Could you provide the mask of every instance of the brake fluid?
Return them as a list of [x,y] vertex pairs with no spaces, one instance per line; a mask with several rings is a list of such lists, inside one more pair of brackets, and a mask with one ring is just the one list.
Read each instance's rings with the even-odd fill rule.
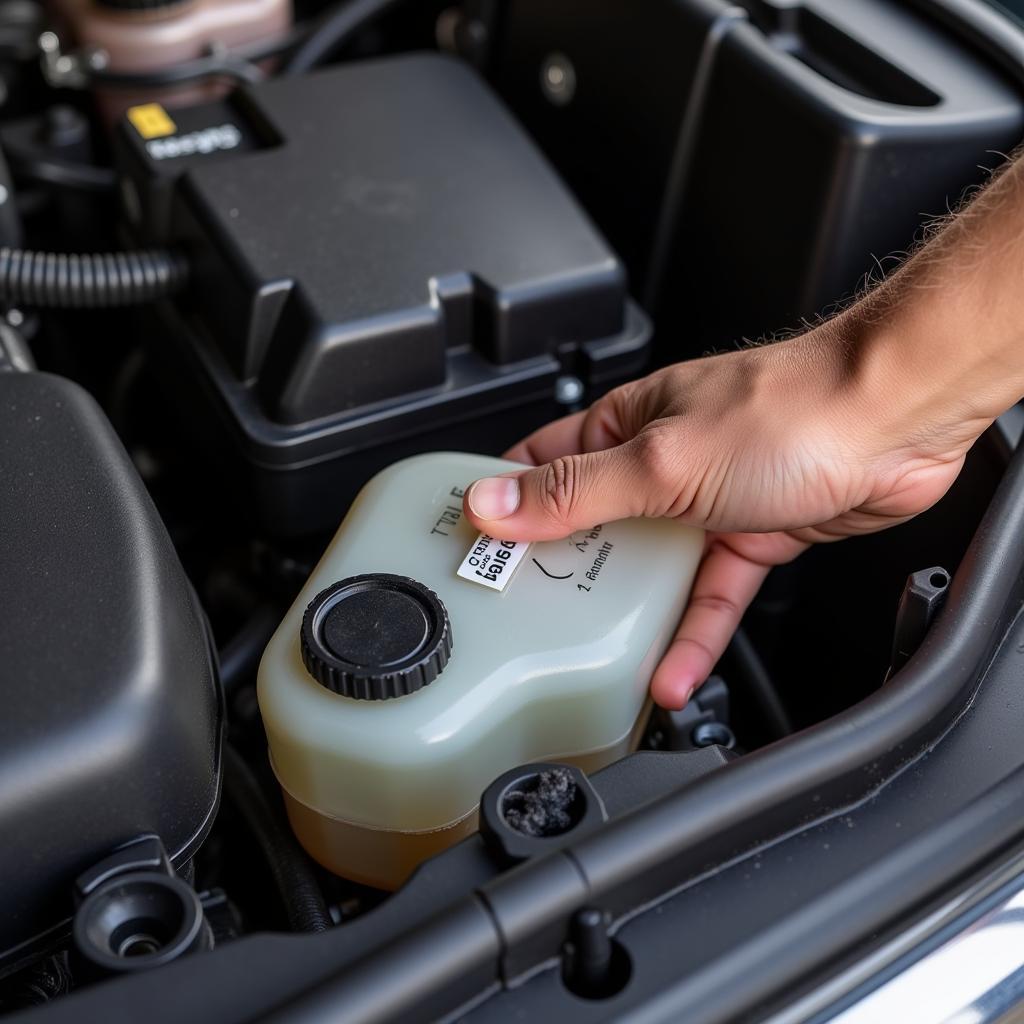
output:
[[272,760],[293,828],[309,854],[335,873],[378,887],[395,888],[426,857],[474,831],[480,793],[503,771],[530,761],[563,760],[592,771],[626,754],[635,743],[646,715],[648,682],[679,621],[702,550],[703,533],[666,520],[626,520],[582,529],[563,541],[526,544],[480,536],[462,516],[462,496],[473,480],[516,468],[514,464],[474,454],[436,453],[403,460],[380,473],[364,487],[315,570],[269,643],[259,668],[258,693]]

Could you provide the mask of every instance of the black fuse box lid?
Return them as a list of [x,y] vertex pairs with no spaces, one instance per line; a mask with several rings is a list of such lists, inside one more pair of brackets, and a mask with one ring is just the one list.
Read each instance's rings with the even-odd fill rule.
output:
[[652,325],[629,298],[624,267],[515,119],[469,66],[437,54],[414,54],[336,66],[313,74],[240,88],[222,100],[184,109],[129,112],[117,135],[127,214],[139,242],[183,247],[192,270],[188,292],[156,309],[147,337],[185,431],[225,483],[226,495],[273,533],[293,536],[334,526],[361,481],[398,457],[441,447],[499,452],[537,426],[642,371],[648,358]]
[[419,54],[344,66],[305,77],[275,80],[246,91],[234,100],[170,113],[183,126],[170,138],[145,139],[129,121],[122,136],[143,192],[177,180],[166,240],[187,244],[196,268],[194,298],[198,317],[238,379],[258,379],[257,394],[267,416],[280,423],[299,423],[445,384],[452,351],[468,348],[500,367],[622,332],[626,315],[626,278],[621,264],[509,113],[467,65],[439,55]]

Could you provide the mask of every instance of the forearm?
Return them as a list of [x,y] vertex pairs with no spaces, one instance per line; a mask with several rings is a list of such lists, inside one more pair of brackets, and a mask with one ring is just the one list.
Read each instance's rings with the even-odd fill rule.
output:
[[1024,157],[1018,157],[967,207],[942,227],[898,272],[834,320],[826,329],[847,348],[846,372],[882,414],[888,408],[894,416],[911,415],[925,430],[935,418],[960,420],[966,428],[979,430],[1024,395]]

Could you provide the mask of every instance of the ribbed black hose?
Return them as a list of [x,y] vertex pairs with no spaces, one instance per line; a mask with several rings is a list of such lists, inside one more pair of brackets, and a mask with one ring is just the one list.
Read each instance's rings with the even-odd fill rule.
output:
[[284,904],[289,923],[293,930],[304,932],[320,932],[331,928],[332,922],[324,898],[313,872],[298,844],[269,803],[245,761],[230,745],[225,744],[223,759],[225,795],[238,811],[251,831],[264,856]]
[[49,253],[3,247],[0,251],[0,299],[13,303],[43,308],[86,308],[123,306],[145,303],[174,293],[185,283],[188,265],[180,255],[172,251],[159,249],[89,254]]

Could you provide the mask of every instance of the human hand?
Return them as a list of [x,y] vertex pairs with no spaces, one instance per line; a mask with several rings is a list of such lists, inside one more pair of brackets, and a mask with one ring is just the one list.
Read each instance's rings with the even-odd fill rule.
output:
[[893,368],[889,346],[863,340],[849,317],[841,317],[794,339],[672,366],[610,392],[588,409],[547,425],[510,450],[506,457],[537,467],[475,482],[465,495],[465,513],[479,530],[518,541],[556,540],[595,523],[631,517],[670,517],[708,531],[705,551],[679,631],[652,679],[652,697],[665,708],[680,708],[708,676],[771,567],[790,561],[811,544],[871,532],[905,521],[938,501],[957,476],[969,447],[993,417],[960,403],[937,401],[933,388],[908,386]]

